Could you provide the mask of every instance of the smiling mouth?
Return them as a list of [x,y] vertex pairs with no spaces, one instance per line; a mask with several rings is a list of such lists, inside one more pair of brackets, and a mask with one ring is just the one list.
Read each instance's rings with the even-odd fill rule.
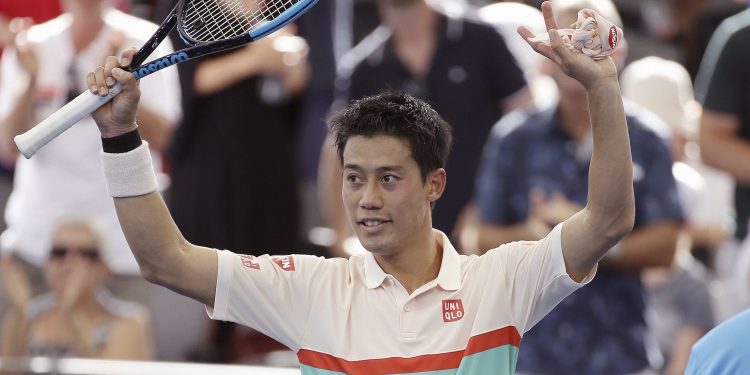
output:
[[391,221],[379,220],[361,220],[363,221],[358,221],[358,224],[365,227],[366,228],[375,228],[383,224],[388,223]]

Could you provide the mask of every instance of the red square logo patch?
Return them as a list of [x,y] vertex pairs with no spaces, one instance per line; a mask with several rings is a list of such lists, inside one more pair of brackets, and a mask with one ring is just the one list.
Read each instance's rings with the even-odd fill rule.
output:
[[243,266],[253,269],[260,270],[260,264],[255,258],[255,257],[247,255],[240,255],[240,256]]
[[454,299],[452,300],[443,300],[442,304],[443,322],[451,322],[460,320],[464,315],[464,310],[461,299]]
[[292,256],[275,256],[271,258],[279,267],[286,271],[294,271],[295,269],[294,260]]

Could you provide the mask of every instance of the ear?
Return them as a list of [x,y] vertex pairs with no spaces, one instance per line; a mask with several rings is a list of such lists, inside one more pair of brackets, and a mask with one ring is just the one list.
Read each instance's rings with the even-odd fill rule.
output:
[[434,171],[429,173],[426,180],[427,192],[427,197],[430,203],[435,203],[442,195],[445,189],[447,176],[444,168],[439,168]]

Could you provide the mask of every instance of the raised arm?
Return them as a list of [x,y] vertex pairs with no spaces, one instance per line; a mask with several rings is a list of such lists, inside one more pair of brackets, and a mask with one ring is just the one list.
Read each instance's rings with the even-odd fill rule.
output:
[[632,230],[635,210],[632,177],[632,163],[628,133],[615,65],[610,57],[595,61],[581,53],[574,53],[564,45],[559,35],[550,2],[542,3],[542,10],[551,41],[550,45],[540,42],[528,41],[533,35],[528,29],[521,27],[519,32],[537,52],[551,59],[567,74],[581,83],[587,91],[592,127],[594,147],[589,172],[588,198],[586,207],[565,221],[562,233],[562,247],[568,274],[576,281],[583,280],[608,250]]
[[[124,141],[135,135],[137,144],[141,144],[134,132],[137,128],[135,120],[140,94],[138,84],[133,75],[120,68],[129,64],[135,50],[129,49],[123,53],[122,58],[108,57],[104,66],[89,74],[87,78],[89,88],[95,93],[107,95],[108,86],[118,82],[124,85],[124,91],[92,115],[98,126],[104,141],[112,142],[119,135],[120,153],[106,153],[102,156],[110,161],[104,165],[110,189],[117,186],[113,181],[118,179],[131,185],[113,199],[122,229],[144,277],[151,282],[161,285],[213,307],[217,274],[217,253],[213,250],[192,245],[181,235],[160,195],[154,190],[147,187],[156,185],[143,176],[143,168],[153,168],[149,165],[134,165],[133,161],[144,160],[135,156],[140,152],[148,160],[147,151],[141,146],[133,150],[132,143]],[[144,186],[147,193],[126,193]]]

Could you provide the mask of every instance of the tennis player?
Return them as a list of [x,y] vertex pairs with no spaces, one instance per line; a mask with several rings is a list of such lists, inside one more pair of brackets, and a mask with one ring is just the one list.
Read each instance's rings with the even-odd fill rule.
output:
[[[132,75],[119,68],[127,65],[134,51],[130,50],[119,59],[109,56],[104,66],[89,74],[88,84],[92,91],[106,94],[109,76],[126,86],[123,93],[93,115],[102,134],[104,172],[125,234],[146,279],[204,303],[211,319],[227,320],[250,326],[282,342],[298,354],[303,374],[404,374],[443,370],[458,374],[513,374],[522,335],[564,298],[594,277],[598,260],[633,227],[634,213],[630,148],[615,65],[609,57],[596,61],[567,49],[560,39],[549,2],[542,6],[552,43],[529,42],[536,51],[551,59],[587,89],[593,129],[594,149],[590,169],[588,205],[540,241],[505,244],[480,256],[460,256],[444,234],[431,228],[431,209],[446,188],[447,174],[443,167],[451,142],[451,129],[426,103],[404,94],[386,93],[355,101],[332,121],[332,131],[343,167],[342,196],[350,224],[368,253],[347,259],[327,259],[298,255],[252,257],[193,245],[182,238],[156,188],[146,143],[140,140],[135,119],[140,89]],[[518,29],[524,39],[532,36],[527,29]]]

